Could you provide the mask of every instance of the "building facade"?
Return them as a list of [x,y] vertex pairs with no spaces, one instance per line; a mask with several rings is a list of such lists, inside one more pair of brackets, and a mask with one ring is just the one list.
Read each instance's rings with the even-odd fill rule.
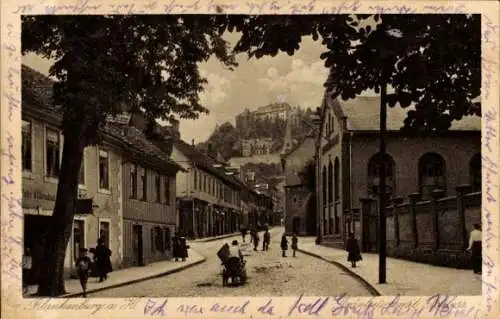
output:
[[176,185],[176,194],[179,207],[179,231],[192,239],[225,234],[237,231],[240,226],[242,215],[240,191],[243,186],[239,180],[227,174],[220,163],[200,152],[190,145],[181,140],[175,140],[173,144],[172,159],[186,170],[178,174]]
[[[43,248],[38,245],[41,241],[44,229],[49,225],[55,204],[64,137],[60,129],[61,120],[60,113],[50,105],[51,88],[52,83],[43,75],[23,65],[22,71],[23,93],[22,120],[22,153],[24,236],[24,245],[32,250],[34,278],[35,282],[43,268],[40,262],[43,255]],[[98,147],[87,147],[84,152],[84,156],[80,172],[79,199],[89,199],[92,204],[89,211],[75,211],[71,236],[66,252],[64,267],[66,278],[74,273],[74,263],[78,255],[79,248],[84,247],[91,248],[97,246],[97,239],[101,237],[112,251],[111,261],[114,268],[120,267],[123,255],[123,248],[121,240],[123,232],[121,220],[122,216],[121,177],[121,152],[116,140],[106,134],[102,145]]]
[[176,175],[180,167],[167,157],[170,155],[163,152],[153,144],[145,134],[135,126],[121,126],[115,125],[116,129],[123,133],[123,138],[129,142],[129,148],[137,151],[124,153],[124,160],[122,164],[123,224],[123,244],[124,248],[123,263],[124,267],[135,266],[142,266],[153,262],[170,259],[172,255],[172,237],[177,229],[177,212],[175,192],[176,184]]
[[[363,238],[359,214],[362,198],[378,198],[379,168],[378,160],[379,97],[361,96],[347,102],[329,98],[329,94],[325,94],[322,107],[321,133],[316,142],[316,154],[317,160],[316,177],[318,204],[317,210],[318,214],[317,225],[323,241],[332,245],[343,244],[347,234],[353,231],[358,238]],[[388,109],[387,126],[388,131],[386,163],[387,181],[387,192],[390,199],[418,192],[428,199],[433,189],[443,189],[448,196],[455,195],[455,188],[462,184],[472,184],[476,188],[480,187],[480,117],[465,117],[460,121],[453,122],[449,131],[442,133],[421,133],[405,134],[400,131],[408,110],[398,106]]]
[[[314,183],[314,169],[308,170],[309,167],[314,168],[314,161],[315,141],[314,136],[311,135],[282,156],[282,164],[285,177],[285,230],[289,233],[294,233],[298,235],[315,235],[316,231],[316,217]],[[303,175],[310,174],[307,176]]]

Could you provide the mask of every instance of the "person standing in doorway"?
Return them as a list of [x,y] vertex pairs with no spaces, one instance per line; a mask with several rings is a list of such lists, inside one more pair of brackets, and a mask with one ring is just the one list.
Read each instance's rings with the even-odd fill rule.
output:
[[32,257],[31,250],[29,247],[25,247],[25,252],[22,259],[22,273],[23,293],[27,294],[29,289],[29,285],[31,281],[32,263]]
[[346,245],[346,249],[348,253],[348,261],[350,261],[352,266],[352,268],[356,268],[356,262],[362,260],[359,244],[353,233],[350,233]]
[[92,262],[90,258],[87,255],[87,249],[85,248],[80,248],[79,252],[79,256],[76,261],[76,267],[77,275],[79,279],[83,292],[83,297],[86,298],[86,288],[88,280]]
[[474,274],[482,274],[482,233],[480,224],[474,224],[473,229],[470,234],[469,243],[467,250],[472,252],[471,260]]
[[296,257],[296,251],[298,248],[298,239],[296,234],[294,233],[292,237],[292,240],[291,247],[293,251],[293,257]]
[[282,257],[287,257],[286,254],[286,252],[288,248],[288,241],[285,234],[283,234],[281,240],[281,244],[280,244],[282,252]]

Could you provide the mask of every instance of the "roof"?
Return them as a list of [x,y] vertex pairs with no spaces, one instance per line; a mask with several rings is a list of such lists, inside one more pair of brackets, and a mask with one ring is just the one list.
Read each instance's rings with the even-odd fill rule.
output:
[[[380,96],[359,96],[346,101],[339,99],[341,110],[343,114],[347,117],[347,129],[355,131],[357,130],[366,131],[379,131]],[[415,109],[415,104],[411,105],[407,108],[403,108],[398,104],[393,107],[387,107],[387,130],[392,131],[399,131],[404,125],[404,120],[406,119],[408,111]],[[459,121],[453,121],[450,130],[457,131],[477,131],[481,130],[481,118],[477,116],[465,116]]]
[[[167,156],[147,138],[143,132],[134,127],[114,122],[107,121],[104,130],[104,134],[116,138],[126,146],[125,149],[129,151],[133,149],[141,153],[141,157],[159,160],[166,164],[174,167],[179,170],[185,170]],[[58,106],[54,106],[52,102],[52,97],[53,81],[46,76],[22,64],[22,88],[23,96],[36,102],[38,107],[42,108],[43,113],[50,114],[62,121],[62,115]]]
[[[327,90],[324,95],[321,116],[322,126],[324,119],[326,106],[332,103],[336,111],[347,117],[347,129],[353,131],[379,131],[380,96],[358,95],[356,98],[345,101],[340,98],[336,98],[332,99],[331,95],[332,91]],[[414,103],[406,108],[402,108],[399,103],[392,107],[387,106],[387,131],[399,131],[404,125],[404,121],[407,117],[408,111],[416,109]],[[477,116],[465,116],[459,121],[454,120],[449,130],[454,131],[481,131],[481,118]],[[334,72],[330,71],[324,86],[328,87],[333,82]],[[327,98],[328,103],[325,103],[325,98]]]
[[198,167],[212,174],[229,183],[239,186],[244,186],[244,183],[239,179],[229,175],[227,175],[223,169],[214,167],[215,164],[222,164],[198,150],[193,146],[180,139],[175,139],[173,143],[176,148],[182,153],[192,161]]

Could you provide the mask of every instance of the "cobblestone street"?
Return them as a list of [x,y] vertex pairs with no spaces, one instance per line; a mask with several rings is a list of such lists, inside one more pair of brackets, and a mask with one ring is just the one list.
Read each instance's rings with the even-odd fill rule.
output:
[[281,232],[281,228],[272,229],[272,238],[269,252],[257,251],[251,251],[250,255],[246,257],[247,263],[248,281],[245,286],[235,287],[222,287],[221,271],[222,267],[216,253],[224,242],[229,242],[235,238],[241,241],[241,237],[230,238],[202,243],[190,243],[191,247],[201,254],[207,257],[207,261],[201,264],[175,274],[122,287],[89,294],[89,297],[182,297],[235,296],[239,295],[256,296],[274,295],[278,296],[297,295],[301,293],[308,295],[337,295],[345,292],[349,295],[362,296],[370,296],[369,291],[354,278],[334,265],[298,252],[296,258],[292,258],[289,250],[286,258],[282,258],[279,243]]

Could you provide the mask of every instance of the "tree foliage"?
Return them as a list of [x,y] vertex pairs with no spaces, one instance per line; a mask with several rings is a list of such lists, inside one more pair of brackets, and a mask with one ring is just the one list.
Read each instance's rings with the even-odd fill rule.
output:
[[368,89],[379,90],[381,84],[386,83],[396,91],[388,96],[389,106],[399,105],[405,108],[415,103],[415,109],[408,112],[408,117],[405,121],[405,128],[421,130],[444,130],[449,128],[453,120],[458,120],[467,115],[480,115],[480,102],[473,102],[480,94],[481,42],[480,15],[366,15],[276,16],[234,16],[229,19],[229,28],[243,33],[235,48],[236,52],[247,52],[249,56],[259,58],[266,55],[275,56],[280,50],[292,56],[299,48],[303,36],[312,36],[315,41],[321,37],[326,50],[321,56],[327,68],[331,68],[331,77],[325,85],[335,96],[340,96],[345,100],[353,98]]
[[53,102],[62,107],[64,143],[56,200],[50,228],[45,230],[41,245],[44,251],[43,269],[38,294],[44,296],[54,296],[64,293],[63,269],[65,252],[71,234],[78,183],[78,173],[86,146],[100,143],[106,117],[126,110],[132,112],[142,110],[149,118],[169,120],[175,114],[182,118],[196,118],[200,112],[209,112],[200,102],[199,94],[207,80],[198,72],[198,63],[215,56],[228,68],[236,66],[235,57],[228,52],[228,44],[221,36],[226,27],[225,20],[218,16],[198,15],[175,16],[171,15],[115,15],[85,16],[42,15],[22,17],[22,52],[35,54],[55,60],[49,72],[56,80],[53,90]]

